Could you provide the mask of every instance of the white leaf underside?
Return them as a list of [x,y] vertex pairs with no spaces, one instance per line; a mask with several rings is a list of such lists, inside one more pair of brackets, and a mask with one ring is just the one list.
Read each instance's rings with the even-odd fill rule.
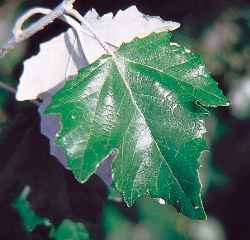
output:
[[[40,45],[40,50],[38,54],[30,58],[24,62],[24,69],[20,78],[16,98],[20,101],[36,99],[40,94],[45,93],[61,84],[70,76],[76,74],[81,67],[93,62],[106,53],[97,40],[81,31],[78,27],[75,32],[71,29],[50,40]],[[114,46],[118,47],[124,42],[128,42],[137,37],[144,37],[152,32],[167,31],[171,31],[177,29],[180,25],[179,23],[163,20],[159,17],[153,17],[147,16],[139,12],[135,6],[133,6],[123,11],[119,10],[115,17],[111,12],[100,17],[97,12],[93,9],[86,14],[84,18],[92,27],[104,42],[108,42]],[[82,30],[86,32],[89,31],[82,25]]]

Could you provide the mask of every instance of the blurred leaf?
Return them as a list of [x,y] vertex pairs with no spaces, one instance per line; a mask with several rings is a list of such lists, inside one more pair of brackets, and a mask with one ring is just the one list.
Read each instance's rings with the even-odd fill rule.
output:
[[58,227],[54,232],[52,231],[50,235],[52,239],[59,240],[89,240],[90,238],[89,234],[87,230],[82,223],[77,223],[72,221],[68,219],[65,219]]
[[103,227],[106,234],[112,234],[117,231],[119,232],[124,230],[121,229],[128,229],[126,228],[130,227],[131,223],[129,223],[129,221],[116,207],[111,204],[106,204],[106,205],[103,211]]
[[137,204],[137,208],[139,209],[139,221],[135,222],[131,221],[128,217],[123,214],[121,210],[116,206],[109,203],[105,206],[103,213],[103,227],[106,234],[106,239],[111,240],[124,240],[128,239],[132,240],[136,240],[140,239],[145,240],[164,239],[173,240],[182,240],[186,239],[184,234],[187,234],[189,224],[189,220],[176,212],[173,207],[160,205],[155,201],[151,199],[140,200]]
[[222,224],[216,219],[212,217],[208,217],[207,221],[201,221],[197,222],[191,226],[189,230],[189,234],[192,240],[226,240],[226,238],[224,230]]
[[56,229],[51,221],[47,218],[40,217],[32,208],[32,207],[28,201],[27,198],[30,192],[30,187],[26,186],[18,198],[13,202],[12,207],[16,209],[21,219],[24,229],[28,232],[33,232],[37,226],[42,225],[46,227],[51,228],[50,234],[50,238],[57,240],[89,240],[89,234],[85,226],[81,223],[76,223],[69,219],[65,219]]
[[31,232],[35,230],[35,228],[39,225],[43,225],[47,227],[50,227],[52,224],[49,219],[41,217],[35,213],[35,212],[32,208],[32,207],[28,201],[27,198],[30,192],[30,188],[27,186],[26,186],[19,197],[14,201],[12,205],[17,211],[22,221],[23,226],[24,228],[27,232]]
[[181,240],[186,239],[185,235],[189,225],[191,221],[190,221],[185,217],[179,214],[174,211],[173,207],[164,204],[164,205],[157,204],[154,200],[147,199],[139,201],[141,202],[138,205],[139,210],[140,222],[145,225],[147,229],[150,229],[151,235],[155,237],[155,239]]

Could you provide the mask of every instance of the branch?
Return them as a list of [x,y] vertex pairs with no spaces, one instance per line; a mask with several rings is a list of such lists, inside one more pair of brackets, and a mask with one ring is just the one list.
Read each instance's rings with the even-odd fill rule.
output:
[[[65,0],[53,10],[47,8],[37,7],[33,8],[29,10],[18,19],[13,28],[13,35],[11,39],[0,49],[0,58],[6,55],[10,49],[14,48],[17,44],[27,39],[48,25],[56,19],[59,18],[69,24],[72,28],[76,30],[76,34],[79,31],[97,40],[106,50],[108,52],[112,53],[111,47],[114,51],[118,47],[110,43],[101,41],[84,19],[78,12],[73,10],[73,3],[77,0]],[[37,14],[42,14],[46,15],[26,29],[22,30],[23,24],[31,17]],[[16,93],[16,89],[0,81],[0,88],[5,90],[11,93]],[[84,30],[79,23],[79,22],[83,23],[88,26],[88,31]],[[76,18],[79,21],[77,21],[69,15],[71,15]]]
[[0,88],[5,90],[11,93],[15,94],[16,93],[16,89],[3,82],[0,81]]
[[[51,23],[56,19],[60,17],[66,12],[73,8],[73,3],[77,0],[64,0],[63,2],[54,9],[48,14],[40,19],[24,30],[21,29],[22,26],[27,17],[30,17],[30,11],[29,14],[25,14],[18,20],[17,21],[15,25],[13,35],[9,41],[1,48],[0,49],[0,58],[6,55],[10,49],[14,48],[17,44],[29,38],[44,28]],[[33,12],[33,14],[37,13],[38,12]]]

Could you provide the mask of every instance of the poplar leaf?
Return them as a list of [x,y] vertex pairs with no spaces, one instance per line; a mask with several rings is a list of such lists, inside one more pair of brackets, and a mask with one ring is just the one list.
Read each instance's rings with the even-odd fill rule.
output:
[[[19,101],[35,99],[39,97],[43,99],[43,103],[40,105],[39,112],[43,111],[51,101],[51,97],[64,82],[71,76],[76,74],[80,68],[89,64],[101,57],[105,52],[96,39],[90,34],[85,34],[89,31],[83,26],[74,24],[75,28],[71,29],[48,41],[41,44],[39,53],[24,62],[24,69],[20,79],[16,97]],[[145,15],[139,11],[134,5],[124,10],[120,10],[114,17],[111,12],[101,16],[93,9],[88,12],[84,17],[87,22],[93,27],[98,35],[108,44],[110,48],[114,50],[124,42],[127,42],[138,36],[146,36],[152,32],[167,31],[171,31],[179,28],[180,24],[172,21],[165,21],[159,17],[154,17]],[[67,166],[66,159],[64,153],[61,148],[54,144],[52,140],[59,128],[59,122],[57,117],[53,116],[41,116],[41,133],[45,135],[50,141],[50,153],[56,157],[66,168]],[[111,168],[112,155],[101,164],[96,173],[102,178],[105,183],[109,185],[112,183]]]
[[171,41],[172,34],[168,32],[151,33],[145,38],[137,38],[129,43],[123,45],[111,55],[104,55],[92,64],[80,70],[79,74],[68,82],[53,96],[52,101],[46,110],[46,114],[59,116],[61,127],[54,141],[63,149],[68,160],[68,166],[80,182],[85,182],[96,170],[101,163],[113,152],[116,156],[112,163],[113,180],[116,187],[122,194],[128,206],[133,205],[138,198],[144,196],[163,199],[177,208],[181,213],[194,219],[205,219],[205,214],[200,195],[200,183],[197,171],[199,167],[198,157],[207,147],[204,137],[205,132],[204,119],[208,113],[207,107],[228,106],[228,101],[209,74],[199,56],[187,49]]

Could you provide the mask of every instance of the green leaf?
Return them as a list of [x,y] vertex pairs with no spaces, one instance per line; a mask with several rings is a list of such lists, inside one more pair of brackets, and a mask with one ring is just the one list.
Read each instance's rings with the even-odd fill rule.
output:
[[56,93],[51,104],[44,113],[49,114],[58,114],[61,118],[61,128],[56,137],[56,143],[63,148],[68,159],[68,166],[79,181],[84,182],[95,172],[97,167],[112,151],[116,151],[117,155],[112,166],[113,179],[116,187],[122,193],[128,206],[132,205],[139,197],[145,196],[165,199],[168,203],[172,204],[183,214],[195,219],[205,219],[205,214],[200,195],[200,183],[197,172],[199,166],[198,159],[201,152],[208,149],[204,138],[205,128],[203,119],[208,113],[207,107],[212,107],[228,105],[228,101],[206,70],[199,56],[180,46],[170,41],[172,35],[168,32],[161,33],[153,33],[144,39],[136,39],[127,44],[123,44],[113,55],[105,55],[94,63],[80,70],[79,74]]
[[107,236],[106,239],[130,239],[128,238],[137,239],[130,236],[133,232],[133,226],[132,224],[127,217],[122,214],[123,213],[113,205],[109,203],[107,203],[104,207],[102,214],[102,223],[105,234]]
[[89,234],[87,230],[84,225],[80,223],[76,223],[69,219],[65,219],[56,229],[51,221],[47,218],[40,217],[32,208],[27,198],[30,192],[30,187],[26,186],[22,192],[19,197],[16,198],[12,205],[12,207],[16,209],[20,216],[24,229],[28,232],[33,232],[38,225],[43,225],[51,229],[50,232],[50,238],[57,240],[89,240]]
[[65,219],[55,231],[52,235],[51,238],[57,240],[88,240],[90,239],[89,234],[87,230],[84,225],[80,223],[76,223],[68,219]]
[[49,219],[41,217],[35,213],[27,199],[28,196],[30,192],[30,189],[27,185],[22,192],[19,197],[16,198],[12,205],[17,211],[19,214],[24,228],[27,232],[31,232],[35,230],[35,228],[39,225],[43,225],[47,227],[50,227],[52,224]]

